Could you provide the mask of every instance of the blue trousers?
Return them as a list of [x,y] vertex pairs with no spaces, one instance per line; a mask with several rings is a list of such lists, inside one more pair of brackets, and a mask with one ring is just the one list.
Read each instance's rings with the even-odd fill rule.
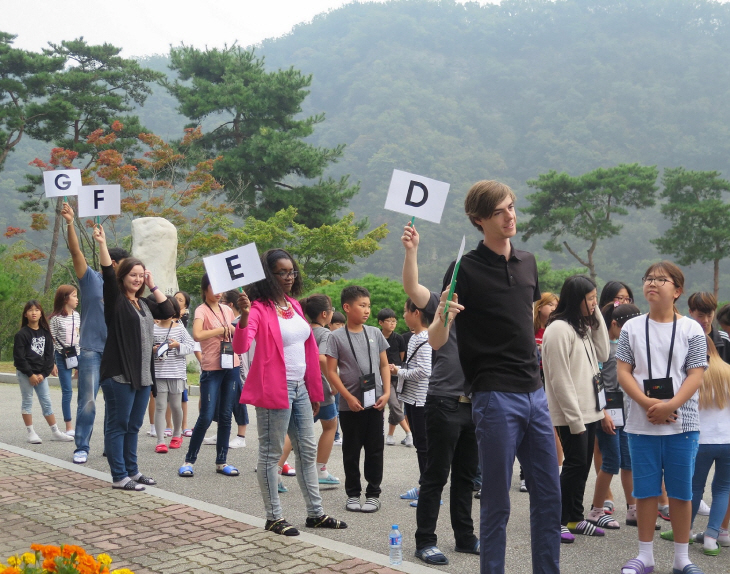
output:
[[483,481],[489,487],[482,489],[480,516],[480,541],[481,545],[480,574],[505,574],[506,527],[510,513],[510,492],[515,456],[523,467],[530,498],[530,510],[532,561],[532,571],[536,574],[559,574],[560,540],[561,496],[555,440],[545,393],[542,388],[530,393],[510,393],[490,391],[474,392],[472,400],[472,415],[476,430]]
[[[102,353],[94,351],[82,349],[79,358],[77,390],[77,410],[75,430],[75,441],[76,447],[75,452],[84,451],[88,454],[90,449],[90,442],[93,431],[96,411],[95,402],[100,383],[100,369]],[[105,428],[108,417],[105,417]]]
[[54,357],[58,372],[58,376],[62,392],[62,410],[64,422],[70,422],[72,419],[71,408],[71,404],[73,392],[72,385],[72,379],[73,369],[67,369],[64,356],[59,351],[54,351]]
[[135,391],[130,384],[119,383],[109,378],[102,381],[101,386],[106,404],[105,439],[105,449],[113,480],[117,482],[125,478],[134,476],[138,473],[137,456],[138,434],[144,420],[144,416],[149,402],[151,387],[143,387]]
[[716,539],[719,534],[719,529],[727,509],[730,496],[730,444],[700,444],[696,455],[694,475],[692,481],[693,498],[692,503],[692,521],[695,518],[702,498],[710,469],[714,462],[715,470],[711,488],[712,494],[712,503],[707,527],[704,533]]

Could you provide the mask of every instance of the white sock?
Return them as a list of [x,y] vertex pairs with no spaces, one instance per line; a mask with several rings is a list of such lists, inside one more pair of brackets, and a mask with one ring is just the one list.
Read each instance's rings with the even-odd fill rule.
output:
[[114,485],[123,486],[132,479],[128,478],[130,477],[125,477],[125,478],[119,481],[116,481],[113,483]]
[[410,432],[406,433],[406,435],[407,437],[411,437],[412,436],[412,432]]
[[326,465],[326,463],[322,463],[318,462],[316,463],[317,465],[318,471],[323,472],[327,470]]
[[674,563],[673,568],[682,571],[684,567],[691,563],[691,562],[688,556],[688,543],[682,543],[674,542]]
[[141,471],[140,473],[139,471],[135,476],[132,477],[128,477],[132,480],[136,480],[139,479],[142,475]]
[[[655,564],[653,553],[653,542],[643,542],[639,541],[639,554],[636,559],[640,560],[646,567],[653,567]],[[635,571],[632,569],[622,569],[622,573],[627,574],[635,574]]]
[[713,550],[717,549],[717,539],[710,537],[706,534],[704,536],[704,548],[708,550]]
[[27,425],[26,428],[27,432],[30,434],[35,432],[34,429],[33,425],[31,424],[32,425]]
[[57,424],[52,424],[54,425],[50,425],[50,430],[53,432],[58,432],[58,428]]

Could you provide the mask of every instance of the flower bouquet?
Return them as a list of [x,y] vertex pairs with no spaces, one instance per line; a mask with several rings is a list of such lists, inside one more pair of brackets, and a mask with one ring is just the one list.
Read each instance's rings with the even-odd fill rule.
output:
[[109,565],[113,562],[108,554],[99,554],[96,559],[79,546],[69,545],[58,546],[34,544],[31,547],[32,552],[27,552],[21,555],[10,556],[7,560],[7,565],[0,563],[0,574],[135,574],[130,570],[125,568],[109,571]]

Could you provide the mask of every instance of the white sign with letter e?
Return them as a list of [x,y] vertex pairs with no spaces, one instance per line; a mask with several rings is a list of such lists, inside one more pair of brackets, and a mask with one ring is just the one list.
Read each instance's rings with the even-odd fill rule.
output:
[[449,189],[451,184],[394,169],[385,205],[386,209],[436,223],[440,223]]
[[255,243],[251,243],[238,248],[204,258],[203,261],[214,293],[221,293],[265,279],[265,275]]
[[45,193],[47,198],[53,197],[74,196],[78,194],[78,189],[82,186],[81,173],[79,169],[71,169],[67,170],[43,171]]
[[78,199],[78,217],[90,217],[116,215],[121,214],[121,194],[120,185],[103,185],[83,186],[79,188]]

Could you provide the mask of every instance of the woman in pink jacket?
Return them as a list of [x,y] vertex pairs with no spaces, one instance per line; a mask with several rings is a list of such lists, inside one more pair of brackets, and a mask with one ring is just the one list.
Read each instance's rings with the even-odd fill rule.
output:
[[319,488],[316,460],[317,444],[315,440],[313,415],[317,413],[323,396],[318,348],[311,327],[304,317],[299,303],[293,298],[301,294],[302,282],[296,263],[288,252],[280,249],[266,251],[261,257],[266,278],[247,287],[247,292],[240,295],[238,305],[241,315],[233,336],[233,349],[236,354],[246,353],[255,339],[256,345],[253,360],[239,402],[255,406],[259,440],[258,479],[267,515],[266,530],[289,536],[299,535],[299,531],[284,519],[277,488],[278,482],[277,465],[288,433],[297,459],[297,479],[307,507],[306,527],[344,529],[347,525],[324,514]]

